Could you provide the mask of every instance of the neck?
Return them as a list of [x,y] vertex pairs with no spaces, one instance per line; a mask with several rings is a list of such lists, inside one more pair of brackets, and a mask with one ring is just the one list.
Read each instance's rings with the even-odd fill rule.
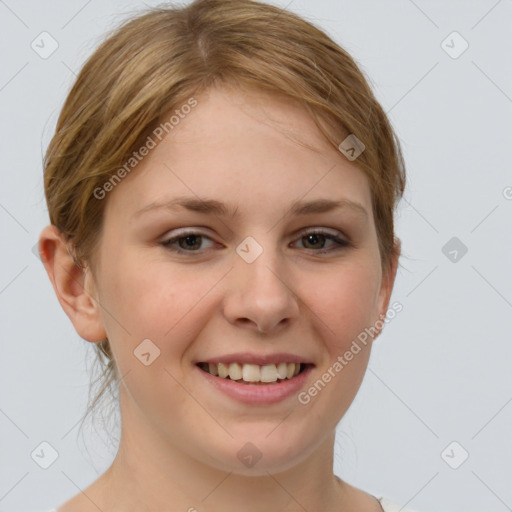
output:
[[123,429],[118,452],[111,466],[100,479],[95,487],[93,501],[105,512],[120,510],[124,512],[138,512],[175,509],[190,512],[202,511],[215,512],[259,512],[278,509],[283,512],[303,512],[307,510],[349,510],[348,486],[334,475],[332,470],[333,464],[334,431],[306,458],[297,464],[283,471],[272,473],[267,471],[263,476],[250,476],[220,470],[190,456],[183,450],[143,422],[136,422],[134,417],[123,417]]

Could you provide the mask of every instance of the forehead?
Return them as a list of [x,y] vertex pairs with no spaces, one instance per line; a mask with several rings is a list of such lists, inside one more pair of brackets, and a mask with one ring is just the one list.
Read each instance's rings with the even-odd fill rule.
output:
[[198,105],[190,115],[180,123],[178,129],[174,130],[170,138],[177,143],[184,143],[215,146],[219,142],[223,143],[253,136],[260,137],[264,134],[271,138],[287,137],[298,145],[316,152],[320,155],[329,149],[334,150],[320,132],[307,111],[295,100],[282,94],[229,84],[222,84],[206,89],[197,99]]
[[215,87],[195,98],[197,105],[186,115],[182,114],[178,125],[141,160],[133,171],[110,194],[108,208],[114,208],[122,202],[125,213],[132,213],[157,200],[177,196],[190,196],[214,198],[237,205],[241,212],[261,210],[263,203],[283,204],[303,198],[307,200],[321,197],[333,199],[352,199],[371,209],[371,198],[367,177],[354,163],[350,162],[325,139],[305,109],[290,99],[265,92],[228,87]]

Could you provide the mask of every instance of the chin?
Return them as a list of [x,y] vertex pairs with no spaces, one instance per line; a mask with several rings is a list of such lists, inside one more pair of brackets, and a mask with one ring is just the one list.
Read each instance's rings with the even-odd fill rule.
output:
[[314,449],[306,450],[304,441],[294,440],[288,437],[288,442],[284,442],[278,436],[271,440],[272,434],[266,438],[267,434],[262,435],[260,429],[260,435],[251,437],[247,435],[246,440],[230,439],[226,446],[218,447],[223,449],[214,453],[210,453],[208,464],[217,469],[244,476],[250,476],[255,477],[284,472],[295,466],[307,458]]

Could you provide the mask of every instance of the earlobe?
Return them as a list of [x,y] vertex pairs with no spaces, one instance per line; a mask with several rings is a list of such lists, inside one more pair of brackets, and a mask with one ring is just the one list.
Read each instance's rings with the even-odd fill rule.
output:
[[79,335],[84,339],[91,342],[98,342],[107,337],[101,319],[100,305],[96,296],[93,278],[90,269],[79,266],[73,256],[70,243],[66,241],[64,236],[55,225],[49,225],[41,233],[39,240],[39,250],[41,258],[62,308],[70,319]]

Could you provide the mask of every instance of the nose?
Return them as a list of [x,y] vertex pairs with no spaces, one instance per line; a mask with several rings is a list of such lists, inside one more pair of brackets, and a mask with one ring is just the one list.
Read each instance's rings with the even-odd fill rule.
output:
[[223,311],[227,320],[234,325],[262,333],[269,334],[280,330],[298,318],[299,314],[299,307],[298,298],[292,288],[292,279],[285,267],[286,263],[270,249],[266,248],[255,260],[249,263],[236,254],[234,268],[229,274],[229,280],[226,284],[226,293],[223,303]]

